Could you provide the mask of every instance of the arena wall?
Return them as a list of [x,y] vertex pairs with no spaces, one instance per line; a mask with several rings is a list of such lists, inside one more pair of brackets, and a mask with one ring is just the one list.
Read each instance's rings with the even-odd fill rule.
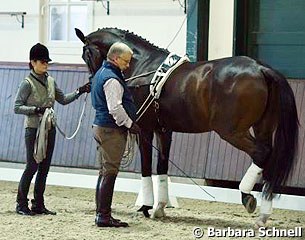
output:
[[[250,157],[243,152],[238,150],[223,140],[214,132],[196,134],[174,133],[170,156],[169,170],[169,174],[173,176],[185,177],[185,174],[193,178],[232,181],[240,181],[243,175],[251,162]],[[14,64],[0,63],[0,138],[0,157],[1,161],[25,163],[24,129],[23,124],[23,116],[14,114],[13,109],[14,97],[20,82],[28,73],[28,66],[25,64]],[[71,140],[66,140],[57,130],[56,145],[53,157],[52,165],[59,166],[96,169],[98,167],[95,157],[96,146],[92,136],[91,125],[93,120],[94,114],[89,97],[86,104],[85,114],[79,131],[75,138]],[[304,103],[305,105],[305,82],[300,80],[289,80],[296,97],[297,106],[299,113],[300,127],[298,161],[293,175],[288,184],[292,187],[305,188],[305,154],[303,151],[305,142],[304,140],[305,132],[303,128],[305,120]],[[49,73],[55,78],[59,86],[66,92],[72,91],[88,80],[87,68],[83,65],[51,65]],[[56,104],[55,109],[58,124],[63,131],[69,136],[73,133],[77,126],[82,107],[84,103],[84,95],[76,101],[66,106]],[[140,173],[140,158],[138,150],[133,160],[127,167],[120,169],[123,171]],[[153,154],[155,160],[153,166],[154,172],[156,172],[156,154],[155,150]]]

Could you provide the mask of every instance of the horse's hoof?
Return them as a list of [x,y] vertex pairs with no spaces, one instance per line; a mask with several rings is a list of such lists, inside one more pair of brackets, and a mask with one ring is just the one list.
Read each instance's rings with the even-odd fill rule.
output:
[[257,230],[258,229],[261,227],[266,227],[266,223],[268,219],[270,216],[270,214],[260,214],[260,215],[257,219],[254,226]]
[[165,209],[156,209],[153,213],[152,218],[161,218],[166,216],[164,210]]
[[157,207],[156,208],[153,213],[152,218],[161,218],[166,216],[165,213],[164,209],[166,205],[166,203],[158,203]]
[[254,196],[250,194],[246,194],[242,193],[242,202],[248,213],[253,213],[255,210],[257,205],[257,201],[254,197]]
[[147,212],[153,208],[152,206],[143,205],[140,209],[137,210],[137,212],[143,212],[144,216],[147,218],[151,217],[150,216],[149,212]]
[[258,230],[259,228],[264,227],[265,227],[265,222],[264,224],[261,220],[257,220],[254,225],[254,229]]
[[252,196],[252,197],[248,199],[246,206],[245,206],[248,213],[253,213],[256,209],[257,204],[257,200]]

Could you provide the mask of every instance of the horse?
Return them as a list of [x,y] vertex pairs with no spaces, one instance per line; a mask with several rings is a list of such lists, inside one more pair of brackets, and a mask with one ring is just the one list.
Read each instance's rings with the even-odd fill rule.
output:
[[[154,99],[137,122],[141,129],[141,133],[139,137],[139,146],[141,159],[143,206],[137,211],[142,211],[149,218],[149,210],[153,208],[154,202],[151,176],[152,172],[152,141],[155,133],[159,149],[157,168],[158,202],[153,216],[158,217],[165,217],[164,208],[168,200],[167,174],[172,132],[199,133],[214,131],[223,139],[239,149],[247,153],[252,159],[252,163],[240,182],[241,202],[249,213],[255,212],[256,200],[251,193],[255,184],[259,179],[263,178],[262,201],[260,215],[256,222],[257,226],[264,226],[272,211],[272,200],[275,190],[285,185],[293,168],[296,158],[299,125],[295,100],[293,92],[287,80],[280,72],[261,62],[246,56],[236,56],[208,61],[185,62],[173,70],[164,84],[159,99]],[[87,65],[92,77],[106,58],[108,50],[114,42],[124,42],[134,51],[129,69],[124,72],[126,79],[137,75],[128,83],[136,105],[139,109],[150,94],[153,76],[151,73],[160,67],[170,53],[169,51],[158,47],[134,33],[116,28],[102,28],[85,36],[79,29],[75,29],[77,37],[84,43],[82,57]]]

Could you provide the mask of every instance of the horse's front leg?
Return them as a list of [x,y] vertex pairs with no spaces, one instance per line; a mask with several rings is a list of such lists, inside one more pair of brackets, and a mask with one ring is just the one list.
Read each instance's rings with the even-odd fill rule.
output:
[[150,215],[148,211],[153,208],[154,202],[153,186],[152,177],[152,150],[153,132],[151,131],[143,131],[143,129],[139,137],[139,146],[141,157],[141,171],[142,175],[141,180],[142,205],[140,209],[138,209],[138,212],[143,212],[143,213],[145,217],[149,217]]
[[168,202],[169,197],[168,190],[168,174],[167,176],[168,169],[168,165],[170,149],[171,144],[172,132],[158,132],[157,135],[158,149],[159,149],[158,153],[157,174],[157,185],[158,197],[157,204],[156,208],[153,213],[153,217],[156,218],[164,217],[165,215],[164,209]]

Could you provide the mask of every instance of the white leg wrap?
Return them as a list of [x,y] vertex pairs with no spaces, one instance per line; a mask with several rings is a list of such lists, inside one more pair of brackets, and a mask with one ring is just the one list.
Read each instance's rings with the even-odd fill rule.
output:
[[165,203],[165,206],[168,201],[169,197],[168,190],[168,175],[164,174],[165,175],[159,175],[157,176],[158,196],[158,203]]
[[255,223],[255,228],[264,227],[266,226],[266,223],[270,216],[271,216],[272,212],[272,200],[268,200],[263,197],[262,197],[260,210],[260,214]]
[[164,174],[165,175],[157,175],[157,180],[158,198],[157,205],[152,215],[153,218],[159,218],[167,216],[165,214],[165,213],[164,209],[167,204],[169,199],[168,188],[168,175]]
[[263,169],[258,167],[258,166],[253,163],[252,163],[248,169],[241,182],[240,183],[239,188],[242,192],[247,193],[249,194],[252,190],[255,184],[260,177],[263,170]]
[[148,177],[143,177],[141,178],[142,196],[143,201],[142,205],[151,206],[155,205],[154,204],[154,199],[153,186],[152,177],[150,176]]
[[260,214],[269,215],[273,214],[272,213],[272,200],[268,200],[264,198],[266,197],[262,197],[260,210]]
[[269,217],[272,213],[272,199],[267,199],[269,198],[264,197],[265,193],[266,193],[267,183],[264,183],[264,185],[262,191],[263,194],[262,195],[260,211],[261,216],[262,215],[269,215]]

